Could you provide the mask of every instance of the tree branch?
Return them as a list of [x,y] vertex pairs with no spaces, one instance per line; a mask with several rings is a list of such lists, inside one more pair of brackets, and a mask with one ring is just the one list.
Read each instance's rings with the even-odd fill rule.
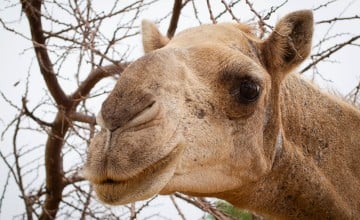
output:
[[303,73],[320,62],[321,61],[325,59],[330,57],[331,55],[339,50],[344,47],[351,44],[353,42],[360,38],[360,35],[359,35],[352,38],[347,41],[340,44],[338,44],[326,50],[321,54],[319,58],[315,60],[301,70],[300,73]]
[[193,205],[210,214],[214,216],[216,218],[214,219],[223,220],[233,220],[233,218],[227,215],[220,210],[219,210],[215,207],[212,206],[209,202],[202,198],[194,197],[192,199],[179,193],[175,193],[174,196],[183,200]]
[[26,194],[23,182],[23,178],[22,171],[20,165],[19,157],[17,146],[17,138],[21,121],[21,117],[19,116],[17,119],[17,121],[15,127],[15,131],[14,133],[12,143],[13,141],[13,153],[14,153],[16,173],[18,177],[18,181],[17,183],[22,196],[26,211],[27,218],[30,220],[32,220],[32,211],[31,209],[32,205]]
[[66,186],[70,184],[73,184],[78,182],[85,181],[85,178],[83,176],[79,175],[79,174],[77,171],[76,173],[69,177],[63,179],[63,185]]
[[356,16],[346,17],[336,17],[332,19],[324,20],[316,22],[316,24],[319,24],[330,23],[338,21],[351,20],[360,19],[360,16],[358,15],[354,15]]
[[207,4],[207,6],[210,18],[213,24],[216,24],[217,23],[216,19],[215,19],[213,14],[211,4],[210,6],[210,1],[208,0],[206,0]]
[[53,124],[44,121],[40,119],[33,114],[33,112],[30,112],[26,105],[26,100],[24,96],[22,99],[23,113],[27,116],[34,120],[37,123],[42,126],[44,126],[51,127],[52,125]]
[[125,68],[130,64],[128,63],[121,63],[123,64],[113,65],[115,64],[102,67],[99,67],[93,70],[86,79],[82,82],[78,88],[70,97],[70,99],[74,101],[73,105],[77,105],[80,101],[86,98],[93,87],[103,78],[117,74],[121,74]]
[[330,0],[325,3],[320,5],[315,8],[311,9],[314,11],[318,10],[322,8],[326,7],[331,4],[339,0]]
[[167,36],[168,38],[172,38],[174,35],[177,28],[177,25],[179,20],[180,14],[182,7],[182,0],[174,0],[174,3],[172,16],[171,18],[169,27],[167,32]]
[[223,0],[221,0],[222,3],[227,11],[228,11],[234,21],[235,19],[236,22],[240,22],[240,21],[233,13],[231,7],[229,7],[229,5]]
[[45,160],[46,182],[46,196],[43,207],[43,211],[39,218],[42,220],[55,219],[58,209],[60,203],[62,199],[62,192],[64,187],[63,174],[63,159],[61,155],[61,151],[64,143],[64,138],[69,128],[69,122],[67,121],[63,111],[60,110],[57,114],[52,127],[46,143],[45,150]]
[[71,121],[76,121],[90,124],[91,125],[96,125],[96,118],[93,116],[86,115],[82,113],[76,112],[72,112],[68,114],[68,118],[69,117]]
[[180,208],[176,202],[174,196],[172,195],[170,195],[170,198],[173,204],[182,220],[186,220],[186,219]]
[[37,58],[41,73],[43,77],[49,91],[57,104],[61,106],[66,106],[70,104],[70,101],[60,86],[55,73],[53,69],[53,66],[46,48],[45,38],[41,20],[41,11],[42,1],[40,0],[26,1],[28,0],[21,0],[22,7],[28,19],[32,37],[35,53]]

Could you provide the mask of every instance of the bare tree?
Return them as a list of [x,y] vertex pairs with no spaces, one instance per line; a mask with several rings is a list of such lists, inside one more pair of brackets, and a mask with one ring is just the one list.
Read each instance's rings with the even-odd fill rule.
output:
[[[24,53],[33,57],[35,65],[30,65],[27,73],[17,82],[12,85],[23,87],[22,94],[11,95],[1,90],[2,103],[16,115],[11,119],[2,119],[3,129],[1,135],[2,145],[0,151],[0,156],[7,169],[2,172],[0,203],[0,215],[4,203],[9,200],[6,193],[12,180],[17,186],[25,208],[20,217],[46,219],[62,218],[101,219],[105,218],[114,219],[125,218],[136,219],[143,210],[151,207],[152,199],[139,205],[132,204],[116,209],[100,204],[95,197],[91,187],[82,177],[81,172],[87,147],[91,138],[97,130],[94,106],[99,104],[126,67],[135,57],[131,43],[139,34],[139,25],[142,15],[152,8],[161,5],[165,1],[153,0],[114,1],[106,4],[89,1],[72,0],[68,1],[54,0],[50,1],[32,0],[20,0],[19,4],[7,0],[0,11],[17,10],[21,20],[26,20],[29,32],[17,28],[13,21],[0,15],[0,24],[4,30],[32,44],[30,49],[24,48]],[[288,0],[283,1],[266,9],[257,8],[255,1],[225,0],[212,1],[174,0],[167,10],[155,15],[155,22],[167,25],[167,37],[172,38],[185,17],[199,23],[216,23],[226,20],[253,22],[258,26],[260,39],[266,37],[272,28],[270,20],[283,8],[290,4]],[[316,26],[327,26],[325,33],[314,45],[314,49],[309,61],[300,72],[327,77],[318,65],[325,62],[334,62],[333,56],[345,48],[352,47],[359,53],[359,34],[349,27],[346,31],[333,33],[334,25],[339,23],[354,24],[360,21],[359,14],[348,14],[344,11],[339,14],[316,22]],[[193,198],[179,194],[169,197],[181,220],[186,218],[178,201],[186,202],[219,219],[234,219],[219,209],[213,203],[203,198]],[[354,104],[359,104],[360,79],[346,97]],[[315,12],[328,10],[330,6],[338,4],[337,0],[329,0],[314,7]],[[44,84],[42,92],[34,94],[32,89],[38,86],[32,80],[41,75]],[[241,16],[244,11],[249,15],[250,21]]]

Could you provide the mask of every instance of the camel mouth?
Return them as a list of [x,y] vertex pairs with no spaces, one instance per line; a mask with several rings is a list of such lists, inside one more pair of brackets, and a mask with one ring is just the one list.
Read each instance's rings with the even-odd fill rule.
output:
[[120,181],[109,178],[107,179],[106,179],[100,182],[99,184],[105,185],[120,184],[124,182],[125,181]]
[[115,176],[99,181],[91,181],[91,178],[89,179],[92,184],[99,199],[103,202],[112,205],[122,205],[141,200],[147,199],[159,193],[171,179],[174,174],[178,162],[181,157],[184,146],[183,144],[178,144],[169,154],[134,176],[129,178],[126,180],[117,180]]

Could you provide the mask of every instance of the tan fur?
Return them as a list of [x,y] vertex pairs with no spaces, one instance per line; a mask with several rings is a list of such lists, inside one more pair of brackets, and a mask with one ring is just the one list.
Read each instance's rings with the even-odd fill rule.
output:
[[[279,21],[273,33],[264,41],[255,38],[249,26],[230,24],[207,25],[182,31],[165,45],[164,40],[153,24],[143,23],[143,36],[146,55],[133,63],[125,70],[112,92],[103,104],[98,120],[103,129],[91,142],[84,174],[93,185],[100,199],[108,204],[124,204],[151,197],[156,194],[169,194],[177,191],[191,195],[219,197],[239,207],[249,209],[265,216],[281,219],[356,219],[360,214],[360,167],[357,162],[360,155],[360,112],[352,106],[323,93],[296,75],[285,76],[298,66],[310,52],[313,23],[312,13],[308,11],[299,11],[290,14]],[[236,100],[233,92],[244,79],[250,79],[260,85],[260,96],[254,101],[246,104]]]
[[161,35],[156,26],[152,23],[146,20],[143,20],[142,23],[142,37],[143,35],[142,41],[143,39],[144,52],[147,53],[164,46],[169,42],[169,39],[166,37]]

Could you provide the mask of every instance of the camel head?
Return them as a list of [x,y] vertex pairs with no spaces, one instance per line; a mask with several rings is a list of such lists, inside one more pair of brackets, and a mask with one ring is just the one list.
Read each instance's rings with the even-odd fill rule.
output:
[[290,14],[279,21],[270,35],[264,40],[257,39],[248,25],[227,23],[201,26],[183,31],[172,39],[168,39],[160,34],[153,23],[144,21],[142,27],[145,55],[130,65],[122,74],[111,93],[103,103],[96,122],[103,128],[93,139],[89,148],[84,172],[86,177],[93,185],[100,200],[110,204],[124,204],[148,198],[158,194],[169,194],[177,191],[192,195],[212,196],[225,191],[241,190],[244,185],[259,178],[270,170],[275,157],[277,148],[281,146],[281,123],[279,109],[279,88],[284,77],[307,57],[310,51],[313,28],[313,20],[311,11],[299,11]]

